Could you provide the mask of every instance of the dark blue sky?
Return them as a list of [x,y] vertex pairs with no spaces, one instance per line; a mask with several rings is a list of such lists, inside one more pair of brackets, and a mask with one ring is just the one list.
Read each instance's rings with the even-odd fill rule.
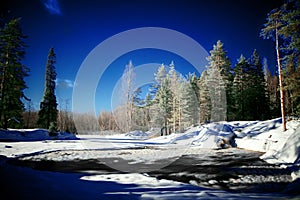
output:
[[[260,55],[267,58],[270,69],[276,68],[274,44],[259,37],[260,30],[263,26],[268,12],[282,3],[281,1],[261,0],[253,0],[249,1],[241,0],[185,0],[181,1],[175,0],[89,0],[7,0],[1,2],[1,17],[7,20],[13,17],[22,17],[21,23],[24,34],[28,35],[25,63],[31,70],[30,77],[26,78],[28,88],[25,92],[32,100],[36,109],[38,108],[43,95],[45,66],[48,52],[50,47],[54,47],[57,57],[57,76],[59,83],[57,87],[57,95],[60,103],[64,99],[71,99],[73,82],[81,64],[90,51],[102,41],[120,32],[139,27],[161,27],[176,30],[194,39],[209,52],[217,40],[222,40],[233,66],[242,53],[246,58],[252,54],[253,50],[257,49]],[[180,58],[165,52],[153,51],[152,56],[145,56],[140,52],[122,56],[114,65],[108,68],[101,84],[106,86],[106,91],[98,92],[96,97],[107,96],[97,102],[97,110],[110,109],[110,98],[113,86],[120,76],[130,58],[135,66],[149,62],[154,62],[169,64],[173,59],[178,70],[184,74],[189,71],[194,71]]]

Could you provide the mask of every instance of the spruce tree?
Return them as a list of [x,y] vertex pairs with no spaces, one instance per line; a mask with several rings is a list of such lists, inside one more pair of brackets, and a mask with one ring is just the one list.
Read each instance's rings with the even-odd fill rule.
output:
[[210,121],[211,119],[211,106],[212,108],[210,92],[207,83],[209,82],[206,80],[208,76],[206,69],[201,75],[200,79],[198,80],[197,85],[199,89],[199,114],[199,119],[200,123],[205,123]]
[[22,32],[19,19],[14,19],[7,23],[0,31],[0,127],[6,128],[11,127],[18,127],[22,126],[22,113],[24,110],[24,106],[21,100],[22,98],[26,98],[23,91],[27,87],[25,82],[24,77],[28,76],[29,69],[21,63],[24,58],[25,52],[25,45],[24,40],[26,37]]
[[243,120],[247,119],[246,114],[247,116],[249,108],[247,107],[246,102],[249,99],[247,91],[248,86],[247,77],[248,76],[247,71],[249,67],[249,63],[243,55],[241,55],[235,67],[234,71],[235,73],[233,83],[233,91],[234,107],[233,105],[235,115],[234,116],[234,120]]
[[265,75],[267,92],[270,115],[270,118],[276,118],[280,116],[280,111],[281,113],[280,107],[280,103],[279,98],[280,100],[279,87],[279,81],[277,76],[276,75],[272,75],[270,71],[266,65],[265,67]]
[[158,91],[156,96],[156,100],[160,111],[161,111],[160,113],[162,116],[163,122],[163,126],[167,128],[168,128],[169,124],[170,124],[170,120],[172,116],[172,98],[171,85],[170,87],[171,82],[168,76],[162,82],[161,86]]
[[156,92],[154,94],[155,96],[151,104],[150,112],[151,118],[151,122],[154,127],[165,127],[165,129],[169,127],[171,120],[172,122],[172,114],[173,102],[171,86],[171,80],[169,75],[168,77],[168,72],[165,66],[162,64],[155,75],[155,83],[153,88],[151,90]]
[[[226,54],[223,48],[223,43],[219,40],[216,45],[213,46],[213,50],[210,51],[210,55],[207,59],[209,63],[207,71],[208,73],[208,77],[206,80],[208,81],[207,85],[209,86],[210,90],[210,95],[214,98],[211,98],[212,102],[212,109],[211,118],[217,121],[222,120],[226,120],[231,118],[232,106],[231,94],[232,82],[232,74],[231,65],[229,59]],[[225,91],[225,94],[222,93]]]
[[182,93],[182,98],[181,102],[182,106],[182,119],[183,127],[185,128],[198,123],[198,119],[199,107],[197,102],[197,98],[193,88],[189,81],[186,80],[181,83]]
[[249,99],[251,104],[250,109],[251,107],[251,116],[252,120],[264,120],[269,118],[269,108],[268,104],[266,88],[266,84],[264,76],[263,67],[260,57],[257,51],[255,49],[250,59],[249,77],[248,86],[251,86],[250,95],[250,99]]
[[38,119],[37,124],[42,128],[48,129],[51,128],[52,130],[55,129],[57,122],[57,114],[58,112],[57,107],[57,103],[56,99],[55,90],[56,71],[55,67],[56,59],[56,55],[53,48],[50,48],[48,55],[46,67],[45,80],[45,87],[43,99],[41,103],[40,104],[40,109],[38,115]]

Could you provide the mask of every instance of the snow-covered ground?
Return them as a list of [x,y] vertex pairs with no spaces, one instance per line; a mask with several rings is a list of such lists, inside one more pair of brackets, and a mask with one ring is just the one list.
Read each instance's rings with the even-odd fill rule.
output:
[[234,199],[238,200],[243,199],[247,200],[262,199],[285,199],[291,197],[289,196],[268,193],[264,194],[246,193],[237,193],[227,192],[223,190],[210,189],[168,180],[150,177],[145,174],[130,173],[128,174],[115,174],[93,175],[82,173],[66,173],[43,171],[36,170],[28,168],[10,165],[6,165],[0,164],[0,170],[1,180],[4,181],[1,187],[1,196],[8,199],[42,199],[46,200],[59,199],[70,199],[74,200],[91,199],[107,199],[112,200],[116,199],[121,200],[126,199],[130,200],[141,199],[176,199],[180,200],[185,199]]
[[[74,135],[66,133],[59,133],[55,136],[50,136],[46,130],[37,129],[27,130],[0,130],[0,170],[1,180],[6,182],[6,193],[11,193],[15,190],[22,190],[15,195],[27,197],[53,199],[58,197],[70,199],[114,199],[121,195],[122,199],[138,199],[142,198],[149,199],[225,199],[253,199],[257,198],[264,199],[269,199],[275,194],[252,194],[232,193],[221,190],[209,189],[171,180],[158,179],[143,172],[156,171],[169,165],[177,159],[183,156],[210,156],[211,149],[217,149],[235,147],[230,151],[239,153],[239,148],[262,152],[260,158],[279,167],[291,169],[291,181],[299,182],[300,126],[300,120],[288,121],[287,126],[288,130],[283,133],[280,118],[266,121],[242,121],[213,123],[189,128],[184,133],[175,133],[165,136],[157,136],[154,130],[146,132],[136,131],[125,134],[114,134]],[[120,173],[108,174],[72,173],[41,171],[25,167],[17,166],[8,163],[12,159],[40,162],[49,161],[53,162],[97,160],[114,169],[121,171]],[[287,197],[279,194],[278,199]],[[51,194],[45,195],[49,189]]]
[[44,129],[10,129],[6,130],[0,129],[0,141],[6,141],[10,142],[17,141],[32,141],[51,140],[68,140],[77,139],[74,135],[69,133],[63,132],[59,132],[52,136],[50,136],[48,130]]
[[299,163],[300,147],[300,122],[295,120],[289,121],[287,123],[287,131],[283,132],[282,129],[281,118],[266,121],[246,122],[232,122],[231,125],[233,125],[233,129],[240,138],[236,138],[235,141],[238,147],[256,151],[266,152],[261,158],[270,163],[276,163],[280,164],[287,163],[289,164],[294,163]]

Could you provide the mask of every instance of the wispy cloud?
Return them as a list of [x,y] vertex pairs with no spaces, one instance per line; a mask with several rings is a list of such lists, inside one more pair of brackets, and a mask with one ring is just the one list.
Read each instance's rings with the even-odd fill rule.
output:
[[49,13],[55,15],[62,15],[62,13],[60,9],[58,0],[42,0],[42,2]]
[[72,88],[74,87],[74,81],[67,79],[56,79],[56,85],[57,87],[65,89]]

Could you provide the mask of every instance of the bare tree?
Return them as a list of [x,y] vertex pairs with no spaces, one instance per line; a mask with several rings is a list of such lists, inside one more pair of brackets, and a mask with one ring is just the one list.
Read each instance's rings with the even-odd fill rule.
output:
[[135,86],[134,80],[135,78],[134,67],[131,60],[130,62],[129,60],[129,64],[127,65],[126,66],[122,76],[122,92],[121,97],[124,108],[124,116],[121,120],[125,121],[125,125],[124,129],[126,132],[131,130],[133,125],[133,97]]

